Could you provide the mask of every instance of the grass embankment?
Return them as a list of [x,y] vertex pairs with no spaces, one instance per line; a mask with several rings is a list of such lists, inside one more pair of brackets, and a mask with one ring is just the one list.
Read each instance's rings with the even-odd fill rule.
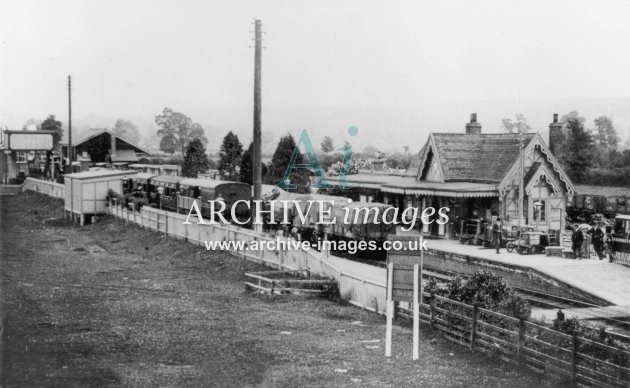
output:
[[172,385],[219,386],[434,386],[525,387],[543,385],[537,377],[437,338],[428,330],[421,333],[420,361],[411,362],[411,334],[408,328],[395,326],[394,333],[393,359],[384,358],[384,318],[356,308],[316,298],[307,299],[291,297],[272,300],[244,292],[244,272],[265,269],[221,252],[209,252],[202,248],[108,218],[102,219],[92,226],[80,227],[62,220],[62,202],[34,193],[25,193],[12,197],[0,197],[2,318],[4,325],[2,336],[2,386]]

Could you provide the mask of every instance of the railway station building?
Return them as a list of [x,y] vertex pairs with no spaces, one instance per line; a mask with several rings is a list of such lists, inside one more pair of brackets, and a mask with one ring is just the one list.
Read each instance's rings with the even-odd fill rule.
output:
[[[152,156],[150,152],[129,140],[117,135],[106,129],[92,129],[85,136],[77,141],[73,141],[74,155],[87,157],[92,164],[103,163],[119,167],[138,162],[139,158]],[[67,139],[63,146],[64,150],[64,155],[67,154]]]
[[[403,208],[410,207],[450,207],[449,223],[444,225],[424,225],[424,233],[443,238],[458,238],[461,221],[468,219],[480,219],[490,222],[500,216],[505,225],[519,226],[518,216],[521,179],[523,200],[520,226],[533,226],[538,230],[563,230],[567,199],[577,194],[575,187],[539,133],[482,133],[482,126],[477,121],[476,113],[472,115],[464,133],[430,133],[423,147],[402,176],[361,174],[347,176],[347,182],[354,186],[350,195]],[[556,115],[550,127],[558,125]]]

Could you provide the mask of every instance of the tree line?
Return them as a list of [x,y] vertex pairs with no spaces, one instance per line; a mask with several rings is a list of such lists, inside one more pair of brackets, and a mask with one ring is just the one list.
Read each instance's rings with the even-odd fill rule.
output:
[[[574,183],[583,184],[610,186],[630,186],[630,149],[622,149],[619,136],[611,119],[606,116],[600,116],[594,119],[592,126],[587,127],[588,121],[576,111],[571,111],[560,118],[562,130],[558,138],[554,140],[554,152],[556,157]],[[512,133],[520,133],[529,132],[531,128],[523,114],[517,114],[514,119],[502,119],[502,126],[505,131]]]

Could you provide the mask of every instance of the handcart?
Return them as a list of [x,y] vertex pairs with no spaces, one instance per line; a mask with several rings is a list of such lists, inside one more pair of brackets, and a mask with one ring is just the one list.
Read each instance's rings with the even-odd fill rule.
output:
[[470,219],[462,221],[461,227],[460,238],[460,243],[468,245],[480,245],[483,241],[483,235],[485,231],[485,225],[488,224],[484,221],[479,219]]
[[519,254],[524,254],[541,253],[545,251],[545,247],[549,245],[548,239],[548,235],[544,232],[540,231],[529,231],[525,232],[522,232],[517,240],[509,243],[507,247],[508,252],[512,252],[515,248]]

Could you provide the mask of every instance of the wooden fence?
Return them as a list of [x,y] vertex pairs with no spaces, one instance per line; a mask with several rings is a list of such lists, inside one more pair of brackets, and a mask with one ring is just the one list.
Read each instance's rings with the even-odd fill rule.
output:
[[[449,340],[504,360],[531,368],[538,372],[568,379],[585,386],[602,387],[627,387],[630,383],[629,352],[581,337],[567,335],[533,323],[517,319],[495,312],[461,303],[445,298],[422,293],[420,319],[438,330]],[[326,253],[310,250],[262,250],[250,251],[243,249],[231,253],[250,261],[268,265],[283,270],[305,270],[335,279],[339,283],[340,294],[352,304],[381,314],[385,313],[386,289],[385,276],[381,282],[368,279],[361,273],[374,267],[366,264],[354,263],[348,268],[331,262]],[[117,218],[140,225],[146,228],[201,245],[206,241],[232,241],[275,240],[272,237],[249,230],[230,225],[184,223],[186,216],[145,206],[138,212],[111,205],[108,211]],[[411,317],[411,311],[400,305],[396,311],[400,316]]]
[[[569,380],[580,385],[596,387],[627,387],[630,383],[630,352],[579,336],[565,334],[537,324],[481,308],[423,292],[420,308],[420,319],[442,333],[444,338],[464,346],[499,358],[507,362],[527,367],[541,373]],[[399,305],[397,313],[408,318],[412,318],[412,311]]]
[[23,185],[23,190],[29,190],[41,193],[55,198],[59,198],[63,199],[65,195],[65,188],[64,184],[60,184],[55,182],[37,179],[29,177],[27,177]]
[[618,263],[623,265],[630,266],[630,238],[624,237],[612,237],[610,243],[612,243],[614,252],[612,256],[613,257],[612,262]]

